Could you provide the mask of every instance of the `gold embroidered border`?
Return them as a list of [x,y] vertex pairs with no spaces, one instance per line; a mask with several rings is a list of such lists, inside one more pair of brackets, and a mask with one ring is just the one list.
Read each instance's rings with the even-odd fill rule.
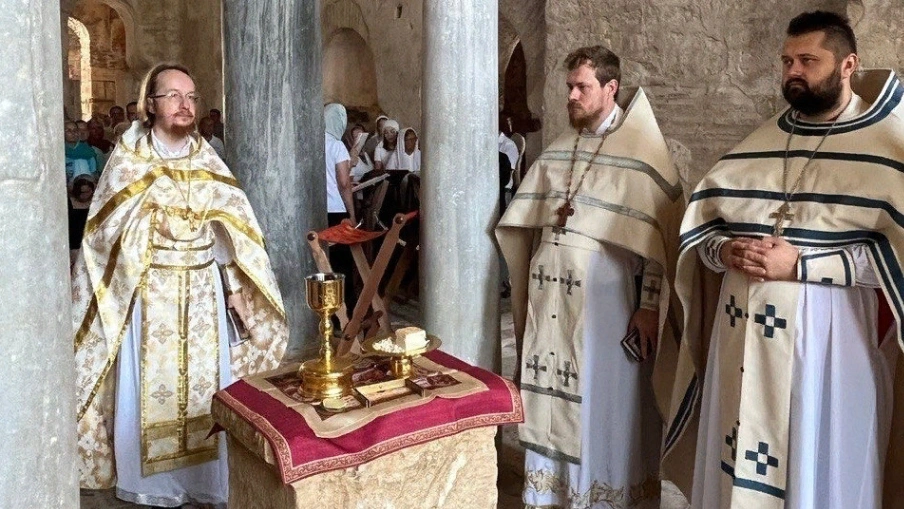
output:
[[525,508],[560,508],[567,507],[577,509],[589,509],[599,504],[603,504],[611,509],[625,509],[635,507],[646,501],[661,498],[661,481],[657,473],[649,475],[642,481],[632,485],[623,487],[615,487],[607,483],[593,480],[589,488],[582,493],[570,488],[565,478],[548,469],[525,471],[525,490],[532,490],[538,494],[553,494],[565,499],[562,504],[555,504],[536,506],[527,504]]
[[[101,279],[96,288],[93,288],[93,294],[84,318],[75,336],[74,342],[76,350],[81,345],[89,331],[92,323],[96,318],[98,310],[98,303],[103,297],[107,290],[114,275],[118,263],[117,259],[121,250],[121,236],[111,247],[108,258],[107,266]],[[88,279],[90,283],[90,273]]]
[[240,189],[238,183],[234,178],[214,173],[204,169],[182,170],[161,166],[152,170],[139,179],[129,184],[115,194],[99,208],[96,214],[89,218],[86,224],[84,236],[88,236],[96,231],[99,226],[120,206],[148,189],[158,177],[166,176],[177,182],[188,182],[190,172],[192,181],[214,181]]
[[179,301],[180,311],[179,353],[178,357],[179,367],[179,379],[177,384],[178,402],[178,420],[180,424],[177,434],[180,444],[180,450],[188,451],[188,433],[186,429],[187,410],[189,398],[189,389],[187,381],[189,362],[189,315],[191,284],[191,272],[183,272],[179,274],[181,289]]
[[154,474],[197,465],[215,460],[219,457],[217,447],[209,449],[207,449],[173,458],[149,463],[142,463],[142,476],[148,476]]
[[155,269],[170,270],[175,271],[183,271],[185,272],[199,270],[209,267],[214,263],[214,259],[210,260],[201,264],[184,266],[174,265],[169,265],[153,263],[150,266],[150,268]]
[[262,236],[245,222],[231,214],[221,210],[213,210],[208,213],[207,218],[212,221],[215,220],[228,224],[243,234],[263,249],[265,249],[265,242]]
[[[77,420],[79,422],[95,397],[110,369],[114,363],[124,335],[129,324],[127,319],[123,325],[118,337],[114,343],[113,347],[108,354],[108,359],[106,364],[102,369],[99,377],[82,408],[80,408],[77,414]],[[131,315],[135,302],[137,291],[134,292],[127,310],[127,315]]]
[[202,246],[181,248],[176,246],[165,246],[154,244],[152,244],[152,248],[156,250],[166,251],[185,252],[189,252],[204,251],[208,249],[213,248],[214,244],[212,241],[211,243]]
[[225,391],[218,392],[213,401],[212,412],[217,422],[216,414],[223,411],[235,413],[258,434],[262,435],[274,454],[283,484],[290,484],[302,479],[322,472],[355,466],[401,449],[476,428],[523,422],[523,406],[517,389],[511,381],[502,378],[509,392],[509,397],[512,404],[512,411],[464,418],[456,422],[437,426],[395,437],[358,452],[323,459],[296,466],[292,466],[292,455],[287,441],[272,425],[269,421],[249,409]]

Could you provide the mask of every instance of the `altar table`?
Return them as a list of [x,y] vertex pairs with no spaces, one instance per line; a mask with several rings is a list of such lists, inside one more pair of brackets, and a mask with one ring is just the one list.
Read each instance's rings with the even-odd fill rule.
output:
[[436,350],[416,364],[422,370],[440,373],[434,379],[447,380],[456,379],[463,383],[426,391],[430,397],[420,398],[414,395],[333,416],[321,409],[314,413],[311,406],[294,395],[300,381],[292,379],[297,365],[241,380],[216,394],[211,408],[216,423],[227,432],[230,492],[229,507],[245,509],[334,508],[495,508],[497,467],[494,439],[498,425],[523,422],[523,407],[517,390],[510,381]]

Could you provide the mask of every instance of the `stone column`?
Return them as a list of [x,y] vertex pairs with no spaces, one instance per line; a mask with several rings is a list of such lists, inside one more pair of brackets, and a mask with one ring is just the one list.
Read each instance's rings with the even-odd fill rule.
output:
[[316,316],[305,305],[304,276],[316,271],[305,237],[306,231],[326,227],[326,195],[322,93],[320,17],[320,2],[309,0],[269,0],[265,2],[251,2],[244,0],[224,0],[223,6],[224,77],[227,160],[245,190],[261,224],[286,308],[291,334],[288,356],[315,351]]
[[58,2],[0,0],[0,83],[4,96],[0,104],[0,236],[0,347],[3,353],[0,374],[0,505],[23,507],[79,507],[78,474],[76,466],[75,371],[68,262],[68,244],[64,160],[60,6]]
[[497,41],[498,9],[496,0],[424,0],[423,75],[423,162],[421,196],[420,299],[425,329],[442,339],[445,350],[467,361],[486,368],[496,368],[500,355],[499,332],[499,257],[492,232],[498,220],[499,181],[498,174],[498,64]]

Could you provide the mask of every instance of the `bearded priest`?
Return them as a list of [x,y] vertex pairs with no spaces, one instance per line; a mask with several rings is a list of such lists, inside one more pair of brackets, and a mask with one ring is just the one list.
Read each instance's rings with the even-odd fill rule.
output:
[[[898,367],[904,282],[900,264],[904,250],[904,112],[902,84],[892,71],[857,72],[859,61],[854,34],[847,20],[833,13],[816,11],[799,15],[789,23],[782,53],[782,92],[791,107],[770,119],[715,165],[693,193],[682,226],[676,290],[687,311],[671,416],[666,438],[666,468],[672,478],[682,477],[669,463],[695,454],[694,479],[684,478],[695,508],[819,508],[823,509],[901,507],[902,497],[897,466],[902,462],[901,425],[891,422],[901,414],[904,393],[894,387],[904,374]],[[721,290],[714,306],[706,306],[695,280],[701,271],[721,275]],[[880,319],[885,301],[897,323]]]
[[684,202],[678,176],[646,95],[639,89],[621,89],[620,60],[602,45],[577,49],[566,57],[569,117],[572,127],[544,151],[530,169],[495,231],[511,274],[513,311],[519,350],[520,387],[527,417],[519,429],[520,442],[526,449],[524,502],[526,507],[614,507],[659,508],[660,493],[659,461],[662,420],[659,411],[667,401],[668,391],[658,391],[659,399],[654,396],[654,377],[660,389],[668,384],[669,366],[674,367],[677,343],[672,325],[677,323],[670,284],[677,246],[677,228]]
[[210,407],[212,394],[239,377],[277,367],[285,350],[288,333],[283,304],[258,223],[243,190],[215,151],[195,130],[195,110],[200,99],[188,69],[176,64],[160,64],[151,69],[141,84],[139,118],[121,137],[102,175],[89,214],[79,256],[73,270],[73,307],[76,357],[79,446],[82,488],[117,488],[118,498],[144,505],[174,508],[186,503],[224,505],[228,498],[225,443],[216,435],[207,438],[212,426]]

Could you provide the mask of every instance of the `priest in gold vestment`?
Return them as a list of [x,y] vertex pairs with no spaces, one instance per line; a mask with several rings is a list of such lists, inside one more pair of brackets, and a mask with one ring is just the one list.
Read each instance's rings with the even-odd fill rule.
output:
[[285,350],[288,333],[283,304],[257,220],[240,185],[210,145],[195,132],[195,107],[199,99],[187,68],[165,63],[152,68],[141,87],[140,119],[122,136],[105,169],[89,212],[81,253],[73,270],[73,294],[81,486],[87,488],[117,488],[117,497],[136,503],[173,508],[187,503],[225,505],[228,492],[224,441],[216,435],[207,437],[211,429],[210,404],[213,394],[239,377],[277,367]]

